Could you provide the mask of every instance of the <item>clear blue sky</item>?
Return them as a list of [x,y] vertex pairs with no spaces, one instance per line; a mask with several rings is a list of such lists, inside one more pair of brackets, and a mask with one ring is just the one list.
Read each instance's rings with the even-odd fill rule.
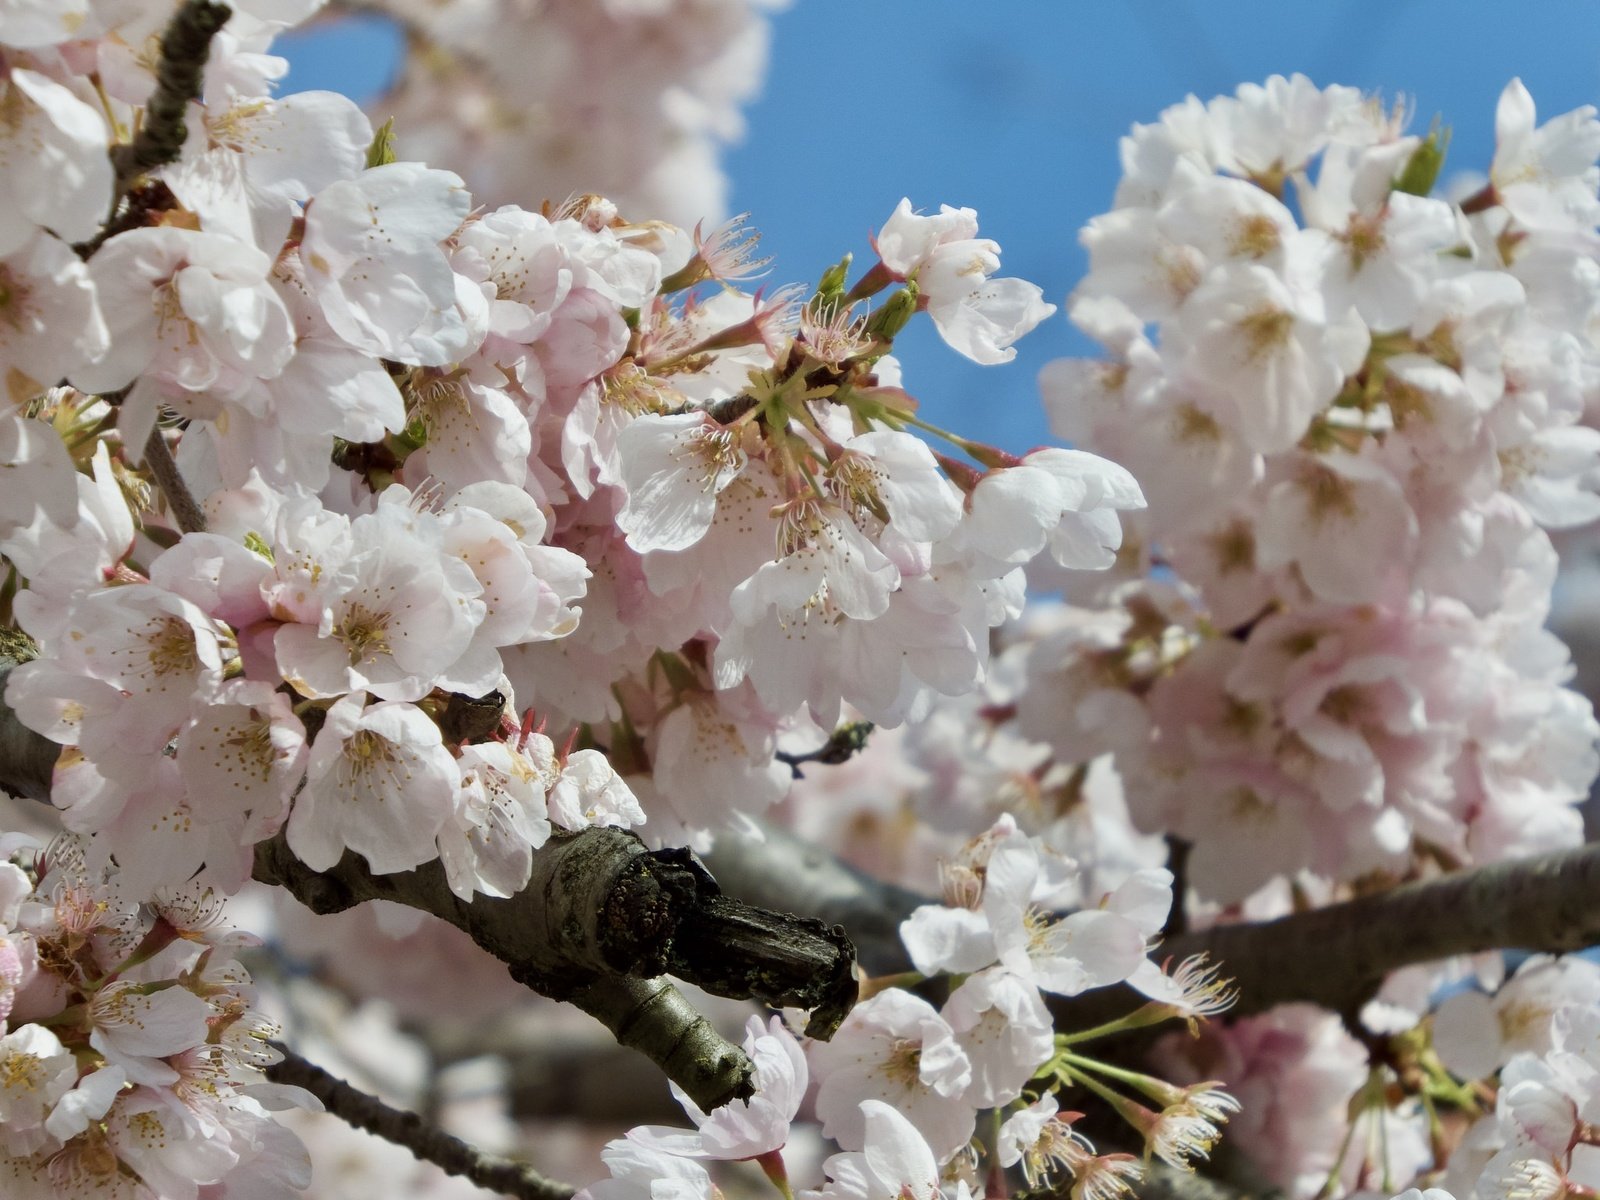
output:
[[[776,20],[766,92],[748,112],[749,136],[726,157],[733,211],[749,209],[777,260],[773,280],[808,279],[846,250],[868,257],[867,238],[905,194],[925,210],[946,203],[977,208],[984,233],[1003,245],[1004,272],[1036,281],[1058,305],[1085,269],[1076,229],[1108,205],[1118,175],[1117,140],[1134,121],[1147,121],[1191,91],[1204,98],[1277,73],[1304,72],[1320,84],[1341,83],[1413,97],[1419,130],[1437,113],[1454,129],[1449,169],[1484,170],[1491,155],[1495,98],[1511,76],[1521,75],[1545,118],[1600,99],[1600,2],[1586,0],[1122,0],[799,0]],[[1020,344],[1015,363],[981,369],[947,350],[930,333],[903,341],[908,383],[929,419],[1020,451],[1047,438],[1033,377],[1049,358],[1092,351],[1059,314]],[[400,40],[373,20],[284,40],[293,68],[285,90],[333,87],[364,100],[384,85]]]

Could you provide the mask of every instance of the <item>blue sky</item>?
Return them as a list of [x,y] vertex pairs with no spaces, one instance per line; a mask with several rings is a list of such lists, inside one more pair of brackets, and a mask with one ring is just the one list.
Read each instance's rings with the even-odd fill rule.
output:
[[[984,234],[1001,242],[1005,273],[1034,280],[1058,305],[1085,269],[1077,228],[1108,206],[1118,176],[1117,141],[1134,121],[1147,121],[1191,91],[1204,98],[1277,73],[1304,72],[1320,84],[1341,83],[1412,98],[1419,131],[1438,114],[1454,131],[1447,171],[1485,169],[1491,156],[1494,101],[1512,75],[1524,78],[1543,118],[1600,100],[1600,5],[1591,0],[1211,0],[800,0],[776,18],[766,91],[748,111],[748,137],[725,157],[733,211],[749,210],[776,261],[773,281],[809,280],[846,250],[868,258],[867,237],[906,195],[923,210],[947,203],[977,208]],[[1093,352],[1059,314],[1022,342],[1015,363],[979,368],[940,345],[930,328],[901,340],[908,385],[930,420],[1019,451],[1048,438],[1033,379],[1050,358]],[[382,87],[399,52],[400,38],[375,19],[286,38],[280,47],[294,66],[284,90],[333,87],[365,100]]]

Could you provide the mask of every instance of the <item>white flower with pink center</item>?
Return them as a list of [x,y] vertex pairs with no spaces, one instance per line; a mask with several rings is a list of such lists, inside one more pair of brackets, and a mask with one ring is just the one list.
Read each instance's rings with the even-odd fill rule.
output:
[[754,1067],[754,1093],[749,1099],[733,1101],[707,1115],[674,1083],[671,1091],[698,1128],[695,1133],[657,1126],[642,1126],[629,1131],[629,1139],[666,1154],[727,1160],[752,1159],[781,1149],[787,1143],[791,1126],[805,1093],[808,1080],[807,1062],[799,1045],[778,1016],[764,1024],[758,1015],[748,1018],[743,1046]]
[[438,726],[414,705],[388,701],[364,708],[364,695],[357,693],[337,701],[329,710],[310,752],[304,789],[297,795],[287,828],[288,846],[311,868],[324,871],[335,865],[347,848],[362,855],[376,874],[408,870],[437,857],[436,837],[450,815],[461,772],[443,743]]
[[927,1002],[899,989],[889,989],[856,1006],[829,1043],[812,1043],[809,1058],[820,1085],[814,1102],[825,1133],[847,1149],[866,1147],[869,1131],[861,1108],[864,1100],[884,1100],[915,1126],[942,1161],[962,1147],[973,1132],[977,1105],[966,1097],[973,1070],[950,1025]]
[[802,1193],[802,1200],[938,1200],[941,1195],[939,1164],[920,1127],[894,1105],[875,1099],[861,1100],[856,1121],[863,1133],[857,1140],[863,1147],[862,1151],[833,1155],[822,1165],[829,1182],[823,1190]]
[[701,540],[711,527],[720,494],[740,476],[747,463],[740,430],[723,427],[704,413],[691,412],[675,415],[644,414],[624,428],[617,438],[616,452],[621,463],[621,482],[628,496],[615,521],[637,553],[683,550]]
[[472,201],[459,176],[413,163],[393,163],[369,169],[354,179],[336,181],[318,193],[307,205],[300,253],[308,285],[331,327],[350,345],[383,358],[419,365],[446,366],[465,358],[482,340],[488,325],[487,305],[476,285],[454,273],[441,245],[467,217]]
[[914,280],[939,333],[948,345],[974,361],[986,364],[1006,363],[1015,358],[1014,342],[1056,311],[1054,306],[1043,301],[1040,287],[1017,278],[990,278],[1000,265],[998,243],[977,237],[977,213],[972,209],[943,206],[937,216],[914,215],[909,200],[903,198],[874,241],[884,266],[898,278]]

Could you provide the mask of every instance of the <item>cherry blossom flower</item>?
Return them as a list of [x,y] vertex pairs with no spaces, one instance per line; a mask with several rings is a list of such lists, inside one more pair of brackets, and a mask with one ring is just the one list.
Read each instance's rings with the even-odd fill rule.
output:
[[973,209],[955,209],[945,204],[937,216],[914,215],[908,199],[903,199],[874,240],[884,266],[898,278],[914,280],[940,335],[951,347],[974,361],[989,364],[1009,362],[1016,356],[1012,344],[1054,312],[1056,306],[1043,302],[1041,288],[1020,279],[991,279],[999,268],[998,245],[989,239],[977,239],[977,215]]
[[766,1024],[753,1015],[747,1022],[743,1047],[754,1065],[754,1094],[748,1099],[733,1102],[706,1115],[674,1084],[673,1093],[698,1128],[698,1133],[687,1133],[663,1127],[645,1126],[630,1130],[629,1139],[660,1152],[688,1157],[722,1159],[752,1159],[781,1149],[789,1138],[789,1131],[807,1087],[808,1073],[804,1053],[778,1016]]
[[898,989],[889,989],[856,1006],[830,1042],[812,1044],[809,1061],[820,1082],[815,1103],[825,1134],[847,1148],[868,1146],[869,1129],[862,1101],[882,1099],[911,1122],[941,1158],[948,1158],[971,1136],[977,1106],[964,1096],[972,1079],[971,1062],[959,1045],[949,1024],[927,1002]]
[[411,704],[389,701],[367,706],[362,692],[343,697],[330,707],[307,761],[306,786],[297,797],[286,829],[289,846],[308,866],[321,871],[333,867],[347,848],[361,854],[377,874],[406,870],[436,857],[435,838],[449,817],[460,774],[444,745],[437,725]]
[[804,1200],[885,1200],[903,1195],[911,1200],[937,1200],[941,1195],[939,1165],[920,1131],[897,1107],[876,1099],[861,1100],[857,1121],[863,1131],[864,1151],[831,1156],[822,1166],[829,1180],[827,1188],[802,1194]]

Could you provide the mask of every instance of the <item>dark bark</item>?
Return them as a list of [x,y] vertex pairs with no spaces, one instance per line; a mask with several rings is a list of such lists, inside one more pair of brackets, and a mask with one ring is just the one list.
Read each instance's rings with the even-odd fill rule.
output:
[[449,1174],[465,1177],[478,1186],[522,1200],[569,1200],[576,1190],[572,1185],[547,1179],[530,1166],[483,1152],[434,1126],[415,1113],[393,1107],[339,1079],[280,1045],[274,1044],[284,1060],[265,1069],[270,1081],[302,1087],[318,1098],[327,1111],[353,1126],[408,1149],[420,1160],[433,1163]]
[[816,920],[763,912],[723,896],[712,877],[685,851],[649,852],[633,834],[611,828],[557,835],[534,853],[534,872],[527,887],[514,898],[460,900],[449,889],[443,867],[437,860],[407,872],[375,876],[353,852],[327,872],[312,871],[294,856],[281,835],[256,847],[255,879],[284,887],[316,913],[336,912],[369,899],[386,899],[433,913],[468,933],[480,947],[507,964],[514,978],[542,994],[572,1003],[603,1022],[619,1042],[645,1052],[706,1111],[750,1092],[750,1065],[741,1052],[723,1040],[661,975],[671,974],[720,995],[809,1009],[812,1036],[830,1037],[854,1000],[853,954],[847,938]]

